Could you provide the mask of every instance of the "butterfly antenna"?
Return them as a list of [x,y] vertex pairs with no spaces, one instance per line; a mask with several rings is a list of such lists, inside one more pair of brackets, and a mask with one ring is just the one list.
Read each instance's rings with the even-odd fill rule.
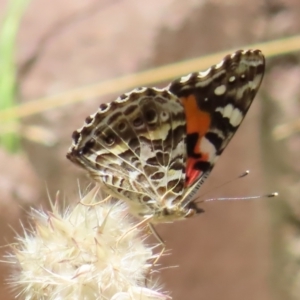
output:
[[246,177],[248,174],[249,176],[250,171],[248,170],[244,171],[243,173],[236,177],[228,180],[228,181],[225,182],[220,185],[217,186],[211,189],[203,194],[202,194],[197,198],[201,198],[207,194],[209,194],[209,193],[229,184],[233,182],[238,179]]
[[277,197],[279,194],[276,192],[274,192],[274,193],[262,195],[253,196],[245,197],[235,197],[217,198],[213,198],[201,200],[200,199],[193,202],[198,203],[203,202],[220,201],[234,201],[247,200],[251,200],[265,198],[270,198]]

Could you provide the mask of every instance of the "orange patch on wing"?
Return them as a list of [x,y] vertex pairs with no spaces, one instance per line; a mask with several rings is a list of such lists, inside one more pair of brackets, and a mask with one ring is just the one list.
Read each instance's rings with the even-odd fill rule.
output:
[[185,110],[187,131],[187,134],[198,133],[199,137],[194,149],[194,153],[200,154],[201,158],[197,159],[190,157],[187,158],[186,172],[187,178],[185,185],[188,186],[192,185],[202,174],[203,172],[194,168],[194,165],[199,161],[208,161],[209,157],[207,153],[200,152],[200,147],[201,137],[205,135],[209,129],[211,124],[211,118],[209,113],[200,110],[197,104],[196,99],[194,95],[190,95],[187,97],[182,97],[181,100]]
[[181,99],[185,110],[187,129],[187,134],[189,134],[197,132],[201,136],[205,135],[205,134],[208,130],[210,127],[211,120],[210,115],[206,112],[200,110],[197,104],[196,99],[194,95],[190,95],[187,97],[182,97]]

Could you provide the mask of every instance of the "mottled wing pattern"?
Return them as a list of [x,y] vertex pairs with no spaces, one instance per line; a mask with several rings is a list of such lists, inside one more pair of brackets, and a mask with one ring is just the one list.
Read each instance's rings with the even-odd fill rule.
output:
[[211,171],[215,163],[242,122],[258,90],[262,80],[265,66],[264,57],[259,50],[236,51],[227,56],[218,64],[203,72],[193,73],[172,82],[166,89],[146,88],[139,88],[123,95],[111,103],[101,105],[97,112],[87,118],[83,127],[73,133],[73,142],[66,157],[88,171],[92,177],[106,188],[109,193],[127,202],[132,213],[142,217],[151,216],[153,222],[164,222],[189,217],[201,211],[191,199]]
[[131,212],[141,216],[152,215],[160,208],[169,205],[178,198],[181,198],[184,191],[186,158],[186,146],[185,141],[186,133],[184,109],[180,100],[166,89],[146,88],[140,88],[120,96],[117,100],[107,104],[102,104],[96,113],[87,118],[83,127],[73,133],[73,143],[67,155],[70,160],[88,171],[93,178],[100,183],[112,194],[128,203],[131,207]]
[[264,55],[258,50],[247,50],[245,51],[239,51],[227,56],[218,64],[210,68],[204,72],[193,73],[174,81],[170,85],[169,90],[175,95],[180,98],[185,109],[187,130],[187,155],[186,180],[186,190],[185,195],[182,200],[182,205],[188,203],[197,190],[201,185],[212,169],[216,161],[223,151],[240,125],[246,114],[259,88],[263,77],[265,66]]

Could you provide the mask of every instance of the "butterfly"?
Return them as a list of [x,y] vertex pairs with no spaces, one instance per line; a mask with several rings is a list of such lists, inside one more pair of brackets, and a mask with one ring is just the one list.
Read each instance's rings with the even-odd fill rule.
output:
[[260,50],[240,50],[227,56],[219,63],[202,72],[191,73],[173,81],[165,88],[140,87],[120,96],[114,101],[101,105],[95,113],[87,117],[83,126],[72,134],[73,141],[66,157],[77,165],[88,171],[89,175],[96,181],[111,195],[126,202],[131,213],[143,219],[149,219],[151,223],[158,223],[184,219],[204,211],[195,204],[193,197],[210,173],[215,164],[242,122],[261,84],[265,68],[265,59]]

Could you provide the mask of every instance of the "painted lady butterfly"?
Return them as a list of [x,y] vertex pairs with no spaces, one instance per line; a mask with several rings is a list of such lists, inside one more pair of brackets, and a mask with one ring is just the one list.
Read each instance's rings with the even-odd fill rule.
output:
[[92,178],[99,182],[109,194],[127,202],[132,213],[137,216],[150,219],[152,223],[166,222],[186,218],[203,211],[193,202],[192,198],[209,174],[218,158],[222,153],[244,118],[261,84],[265,67],[264,55],[258,50],[247,50],[236,52],[227,56],[218,64],[202,72],[192,73],[174,81],[164,89],[142,87],[122,95],[113,102],[101,105],[96,113],[86,118],[84,126],[73,133],[73,143],[66,157],[88,171]]

